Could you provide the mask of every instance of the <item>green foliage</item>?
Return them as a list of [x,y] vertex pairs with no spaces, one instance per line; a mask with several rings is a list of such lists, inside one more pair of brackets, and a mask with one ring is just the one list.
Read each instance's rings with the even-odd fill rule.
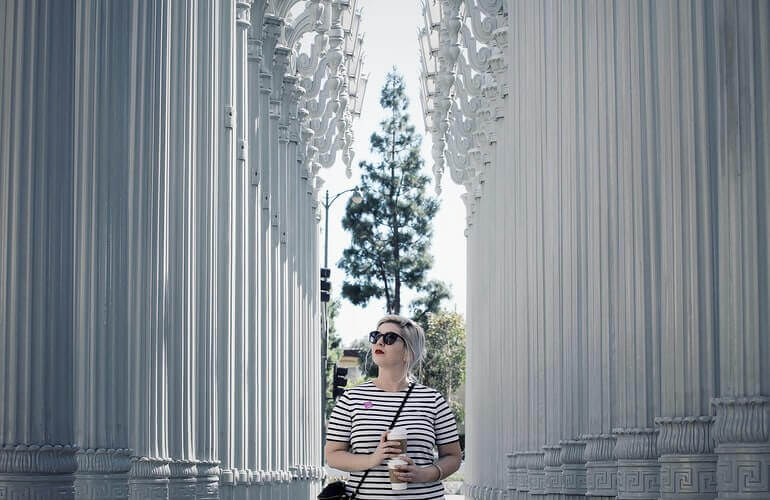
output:
[[425,330],[427,355],[418,372],[418,377],[424,385],[434,388],[442,394],[448,402],[454,414],[460,429],[464,428],[464,410],[452,396],[463,384],[465,380],[466,341],[465,326],[462,316],[453,312],[442,311],[436,314],[428,313],[427,324],[422,325]]
[[422,326],[428,325],[428,318],[429,314],[438,314],[441,310],[441,305],[443,301],[451,298],[451,293],[447,285],[443,282],[439,280],[431,280],[423,286],[423,294],[415,299],[410,304],[410,309],[413,320]]
[[327,350],[326,385],[325,413],[327,420],[330,415],[334,405],[332,394],[334,374],[334,366],[342,356],[343,352],[341,337],[336,333],[335,319],[339,315],[340,301],[336,299],[327,303],[328,325]]
[[357,204],[348,202],[342,224],[344,229],[351,233],[351,246],[345,250],[338,265],[348,277],[342,284],[342,296],[356,305],[365,305],[373,298],[385,298],[388,313],[401,314],[401,286],[417,290],[423,289],[426,274],[434,261],[429,251],[432,234],[432,220],[439,207],[438,201],[425,193],[431,178],[423,174],[423,161],[420,155],[420,136],[416,133],[406,110],[408,106],[403,77],[394,70],[387,75],[380,102],[387,115],[380,123],[380,131],[373,133],[370,139],[371,150],[380,157],[376,164],[364,161],[359,164],[362,171],[359,187],[364,200]]

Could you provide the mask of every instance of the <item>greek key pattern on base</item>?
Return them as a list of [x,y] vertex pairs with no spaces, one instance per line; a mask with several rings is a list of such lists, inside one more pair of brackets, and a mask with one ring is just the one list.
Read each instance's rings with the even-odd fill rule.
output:
[[713,455],[687,456],[667,455],[660,458],[660,487],[661,499],[678,499],[686,495],[687,498],[710,500],[716,497],[717,487],[716,473],[717,457]]
[[529,482],[528,475],[526,469],[518,469],[516,472],[517,482],[518,480],[517,486],[517,490],[523,492],[529,492]]
[[72,486],[60,485],[56,486],[50,485],[38,485],[27,483],[7,484],[0,480],[0,500],[70,500],[74,499],[74,490]]
[[719,499],[730,499],[735,498],[765,500],[770,498],[770,445],[755,445],[742,443],[734,445],[721,445],[717,447],[718,462],[717,467],[717,486]]
[[545,489],[546,493],[551,494],[560,494],[563,487],[563,480],[562,471],[559,469],[554,470],[550,470],[546,469],[545,474]]
[[561,467],[563,467],[562,482],[562,487],[561,494],[566,495],[573,495],[584,496],[586,492],[586,471],[583,466],[566,464]]
[[172,479],[170,481],[168,490],[169,500],[195,500],[196,496],[196,488],[195,479],[189,480],[178,480]]
[[586,496],[597,497],[615,497],[617,494],[617,466],[615,462],[589,462],[586,466]]
[[216,480],[203,482],[199,478],[199,482],[195,486],[195,498],[198,500],[219,500],[219,494],[218,481]]
[[74,498],[73,476],[68,474],[55,475],[21,474],[0,473],[0,500],[70,500]]
[[618,467],[617,486],[618,492],[617,496],[618,500],[656,500],[659,498],[660,484],[660,467],[657,460],[618,460]]
[[168,500],[168,480],[150,480],[146,481],[136,480],[129,480],[129,500]]
[[128,479],[125,474],[111,476],[101,475],[100,477],[76,476],[74,484],[75,498],[78,500],[126,500],[129,494]]
[[528,475],[529,483],[529,489],[530,495],[545,495],[545,471],[529,471]]

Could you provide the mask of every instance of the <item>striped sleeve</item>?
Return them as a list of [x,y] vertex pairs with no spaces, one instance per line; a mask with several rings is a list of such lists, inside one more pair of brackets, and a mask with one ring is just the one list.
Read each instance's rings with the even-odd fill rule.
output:
[[352,423],[352,405],[350,400],[347,391],[340,396],[335,405],[329,418],[327,428],[327,439],[331,441],[346,442],[350,442]]
[[436,439],[436,445],[448,444],[459,440],[455,418],[446,401],[440,393],[436,392],[435,410],[434,417],[434,428]]

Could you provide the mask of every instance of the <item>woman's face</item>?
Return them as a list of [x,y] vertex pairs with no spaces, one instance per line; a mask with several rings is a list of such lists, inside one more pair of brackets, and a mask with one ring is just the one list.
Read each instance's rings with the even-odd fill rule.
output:
[[[379,337],[376,343],[371,345],[372,358],[378,367],[406,367],[406,351],[407,347],[403,338],[399,338],[391,345],[385,344],[383,337]],[[381,333],[393,332],[401,336],[401,329],[399,325],[394,323],[386,322],[379,326],[377,330]]]

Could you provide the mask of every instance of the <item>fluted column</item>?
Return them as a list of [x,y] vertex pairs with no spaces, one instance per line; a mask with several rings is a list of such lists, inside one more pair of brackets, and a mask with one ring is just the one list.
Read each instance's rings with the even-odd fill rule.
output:
[[235,167],[237,163],[236,152],[236,134],[238,123],[244,118],[237,115],[234,81],[236,44],[235,39],[235,0],[225,0],[219,4],[218,35],[219,93],[216,97],[221,118],[217,127],[218,156],[214,167],[216,205],[215,237],[221,242],[228,241],[229,245],[217,245],[215,278],[217,351],[218,415],[219,489],[221,499],[232,500],[238,473],[235,469],[235,421],[236,417],[235,396],[235,357],[236,317],[238,312],[235,308],[236,292],[234,287],[235,273],[236,242],[232,240],[236,215],[233,209]]
[[132,8],[135,30],[131,32],[132,54],[130,81],[131,102],[136,106],[129,110],[130,129],[129,161],[128,282],[129,298],[128,307],[130,399],[129,404],[130,437],[129,446],[134,453],[129,474],[129,498],[137,500],[147,498],[167,498],[170,469],[168,463],[167,366],[165,356],[166,345],[165,282],[161,277],[169,262],[168,249],[161,244],[167,236],[169,221],[165,209],[169,201],[168,135],[155,133],[160,130],[169,131],[168,94],[169,68],[168,64],[170,3],[133,3]]
[[195,421],[194,456],[197,461],[196,467],[195,500],[219,500],[218,410],[217,351],[217,340],[218,330],[215,326],[217,297],[215,277],[218,240],[215,233],[216,205],[215,167],[218,163],[216,151],[220,128],[223,124],[223,114],[215,94],[219,74],[215,65],[218,58],[219,2],[198,2],[195,29],[198,45],[197,62],[194,78],[197,86],[196,107],[198,111],[195,143],[197,160],[196,211],[196,251],[198,257],[194,268],[198,281],[198,307],[194,314],[197,324],[193,338],[195,344]]
[[234,128],[236,158],[233,171],[232,209],[234,218],[229,244],[233,257],[233,274],[232,279],[234,324],[232,332],[234,349],[233,410],[233,455],[234,499],[246,500],[252,477],[247,467],[249,448],[252,444],[250,437],[252,430],[248,425],[249,401],[252,387],[248,375],[250,364],[249,354],[253,331],[249,329],[252,301],[248,294],[251,275],[251,255],[248,251],[252,233],[255,229],[250,216],[252,184],[251,180],[248,131],[250,124],[247,66],[248,46],[248,30],[250,26],[250,1],[236,0],[233,21],[234,39],[234,78],[233,87],[235,108],[238,119]]
[[767,104],[770,100],[769,73],[770,42],[766,28],[770,22],[770,5],[761,2],[717,2],[711,12],[715,32],[713,72],[715,129],[717,209],[716,215],[718,267],[719,375],[719,395],[712,402],[716,415],[713,435],[716,440],[718,493],[719,500],[770,498],[770,368],[769,316],[770,296],[767,292],[770,281],[770,270],[767,264],[770,259],[767,214],[770,209],[770,178],[767,174],[767,160],[770,156],[768,133],[770,122]]
[[655,420],[658,431],[657,446],[660,457],[660,500],[713,500],[717,495],[716,468],[717,458],[714,452],[715,446],[711,432],[713,419],[710,415],[699,417],[662,417]]
[[197,394],[196,379],[193,372],[196,354],[194,341],[199,324],[189,312],[198,310],[198,275],[188,271],[194,267],[198,257],[193,236],[198,225],[197,214],[191,208],[199,180],[196,161],[190,147],[196,118],[193,114],[194,108],[188,104],[195,94],[192,62],[197,60],[198,47],[194,27],[198,4],[184,5],[174,2],[170,6],[169,35],[170,40],[169,55],[168,107],[172,119],[168,129],[169,145],[168,199],[164,208],[168,222],[165,246],[169,255],[164,278],[166,288],[164,294],[165,352],[169,377],[168,419],[169,471],[169,500],[193,500],[195,496],[197,469],[193,437],[194,429],[193,410]]
[[605,433],[597,435],[586,435],[581,438],[586,441],[584,455],[586,466],[586,497],[612,498],[617,495],[617,479],[618,469],[615,454],[616,437]]
[[657,446],[657,433],[655,429],[644,428],[640,429],[615,429],[614,433],[616,437],[615,455],[618,460],[617,493],[618,500],[657,500],[659,496],[659,470]]
[[115,113],[125,117],[128,110],[129,96],[127,87],[114,85],[115,80],[123,78],[130,58],[129,31],[113,33],[108,26],[131,19],[130,4],[103,4],[96,2],[79,2],[76,8],[75,66],[76,73],[74,130],[79,131],[75,144],[76,175],[74,184],[75,206],[74,217],[75,253],[73,311],[74,338],[75,438],[80,448],[76,456],[78,467],[75,483],[75,496],[79,499],[125,499],[128,495],[128,471],[130,467],[127,428],[128,367],[126,310],[128,277],[124,259],[127,242],[126,226],[128,205],[124,192],[128,181],[127,165],[128,122],[114,120]]
[[260,378],[262,385],[260,392],[260,434],[263,438],[260,447],[259,468],[263,485],[261,489],[264,498],[269,498],[270,471],[274,460],[273,444],[275,436],[271,418],[271,409],[275,403],[273,392],[275,373],[273,352],[274,332],[272,325],[272,306],[275,278],[271,269],[272,230],[271,225],[271,206],[272,202],[271,177],[275,175],[270,153],[272,140],[276,139],[271,130],[270,122],[273,112],[271,104],[272,82],[272,69],[275,46],[281,29],[281,20],[266,14],[263,29],[262,64],[259,74],[260,104],[260,113],[258,125],[260,150],[259,170],[260,174],[260,257],[260,289],[265,295],[260,305],[259,340],[260,358],[262,362],[260,368]]
[[273,64],[273,72],[271,102],[271,134],[275,133],[271,153],[271,167],[273,171],[270,178],[271,199],[271,271],[275,280],[271,304],[272,334],[274,338],[273,348],[274,366],[276,377],[271,389],[274,396],[274,405],[271,409],[273,428],[276,437],[274,443],[275,460],[272,465],[275,499],[287,500],[285,476],[288,465],[287,461],[286,410],[287,391],[286,380],[287,353],[286,348],[286,315],[287,273],[285,257],[286,253],[285,241],[281,233],[285,225],[286,181],[286,165],[288,145],[288,130],[283,118],[286,111],[284,77],[288,66],[291,49],[280,45],[275,48]]
[[248,46],[247,57],[248,120],[244,125],[244,133],[248,146],[248,171],[250,188],[247,206],[251,228],[247,250],[249,266],[249,286],[247,298],[250,304],[250,312],[248,325],[249,339],[249,363],[244,387],[250,392],[248,402],[247,423],[250,439],[247,457],[247,465],[251,475],[248,498],[252,500],[261,499],[262,483],[262,475],[260,471],[262,447],[264,447],[263,429],[260,423],[262,409],[262,394],[266,389],[265,384],[254,384],[253,380],[259,380],[264,363],[263,338],[268,333],[261,329],[261,319],[262,303],[267,297],[259,283],[263,273],[260,254],[262,247],[262,195],[264,187],[261,181],[260,165],[261,161],[260,148],[264,143],[259,127],[265,111],[262,107],[262,95],[260,87],[260,74],[263,57],[262,53],[263,17],[266,2],[259,1],[252,4],[247,42]]
[[5,24],[0,42],[0,109],[0,284],[0,461],[0,498],[72,498],[76,449],[73,445],[73,296],[73,179],[75,172],[73,161],[73,47],[75,20],[75,2],[11,1],[0,4],[0,14]]

